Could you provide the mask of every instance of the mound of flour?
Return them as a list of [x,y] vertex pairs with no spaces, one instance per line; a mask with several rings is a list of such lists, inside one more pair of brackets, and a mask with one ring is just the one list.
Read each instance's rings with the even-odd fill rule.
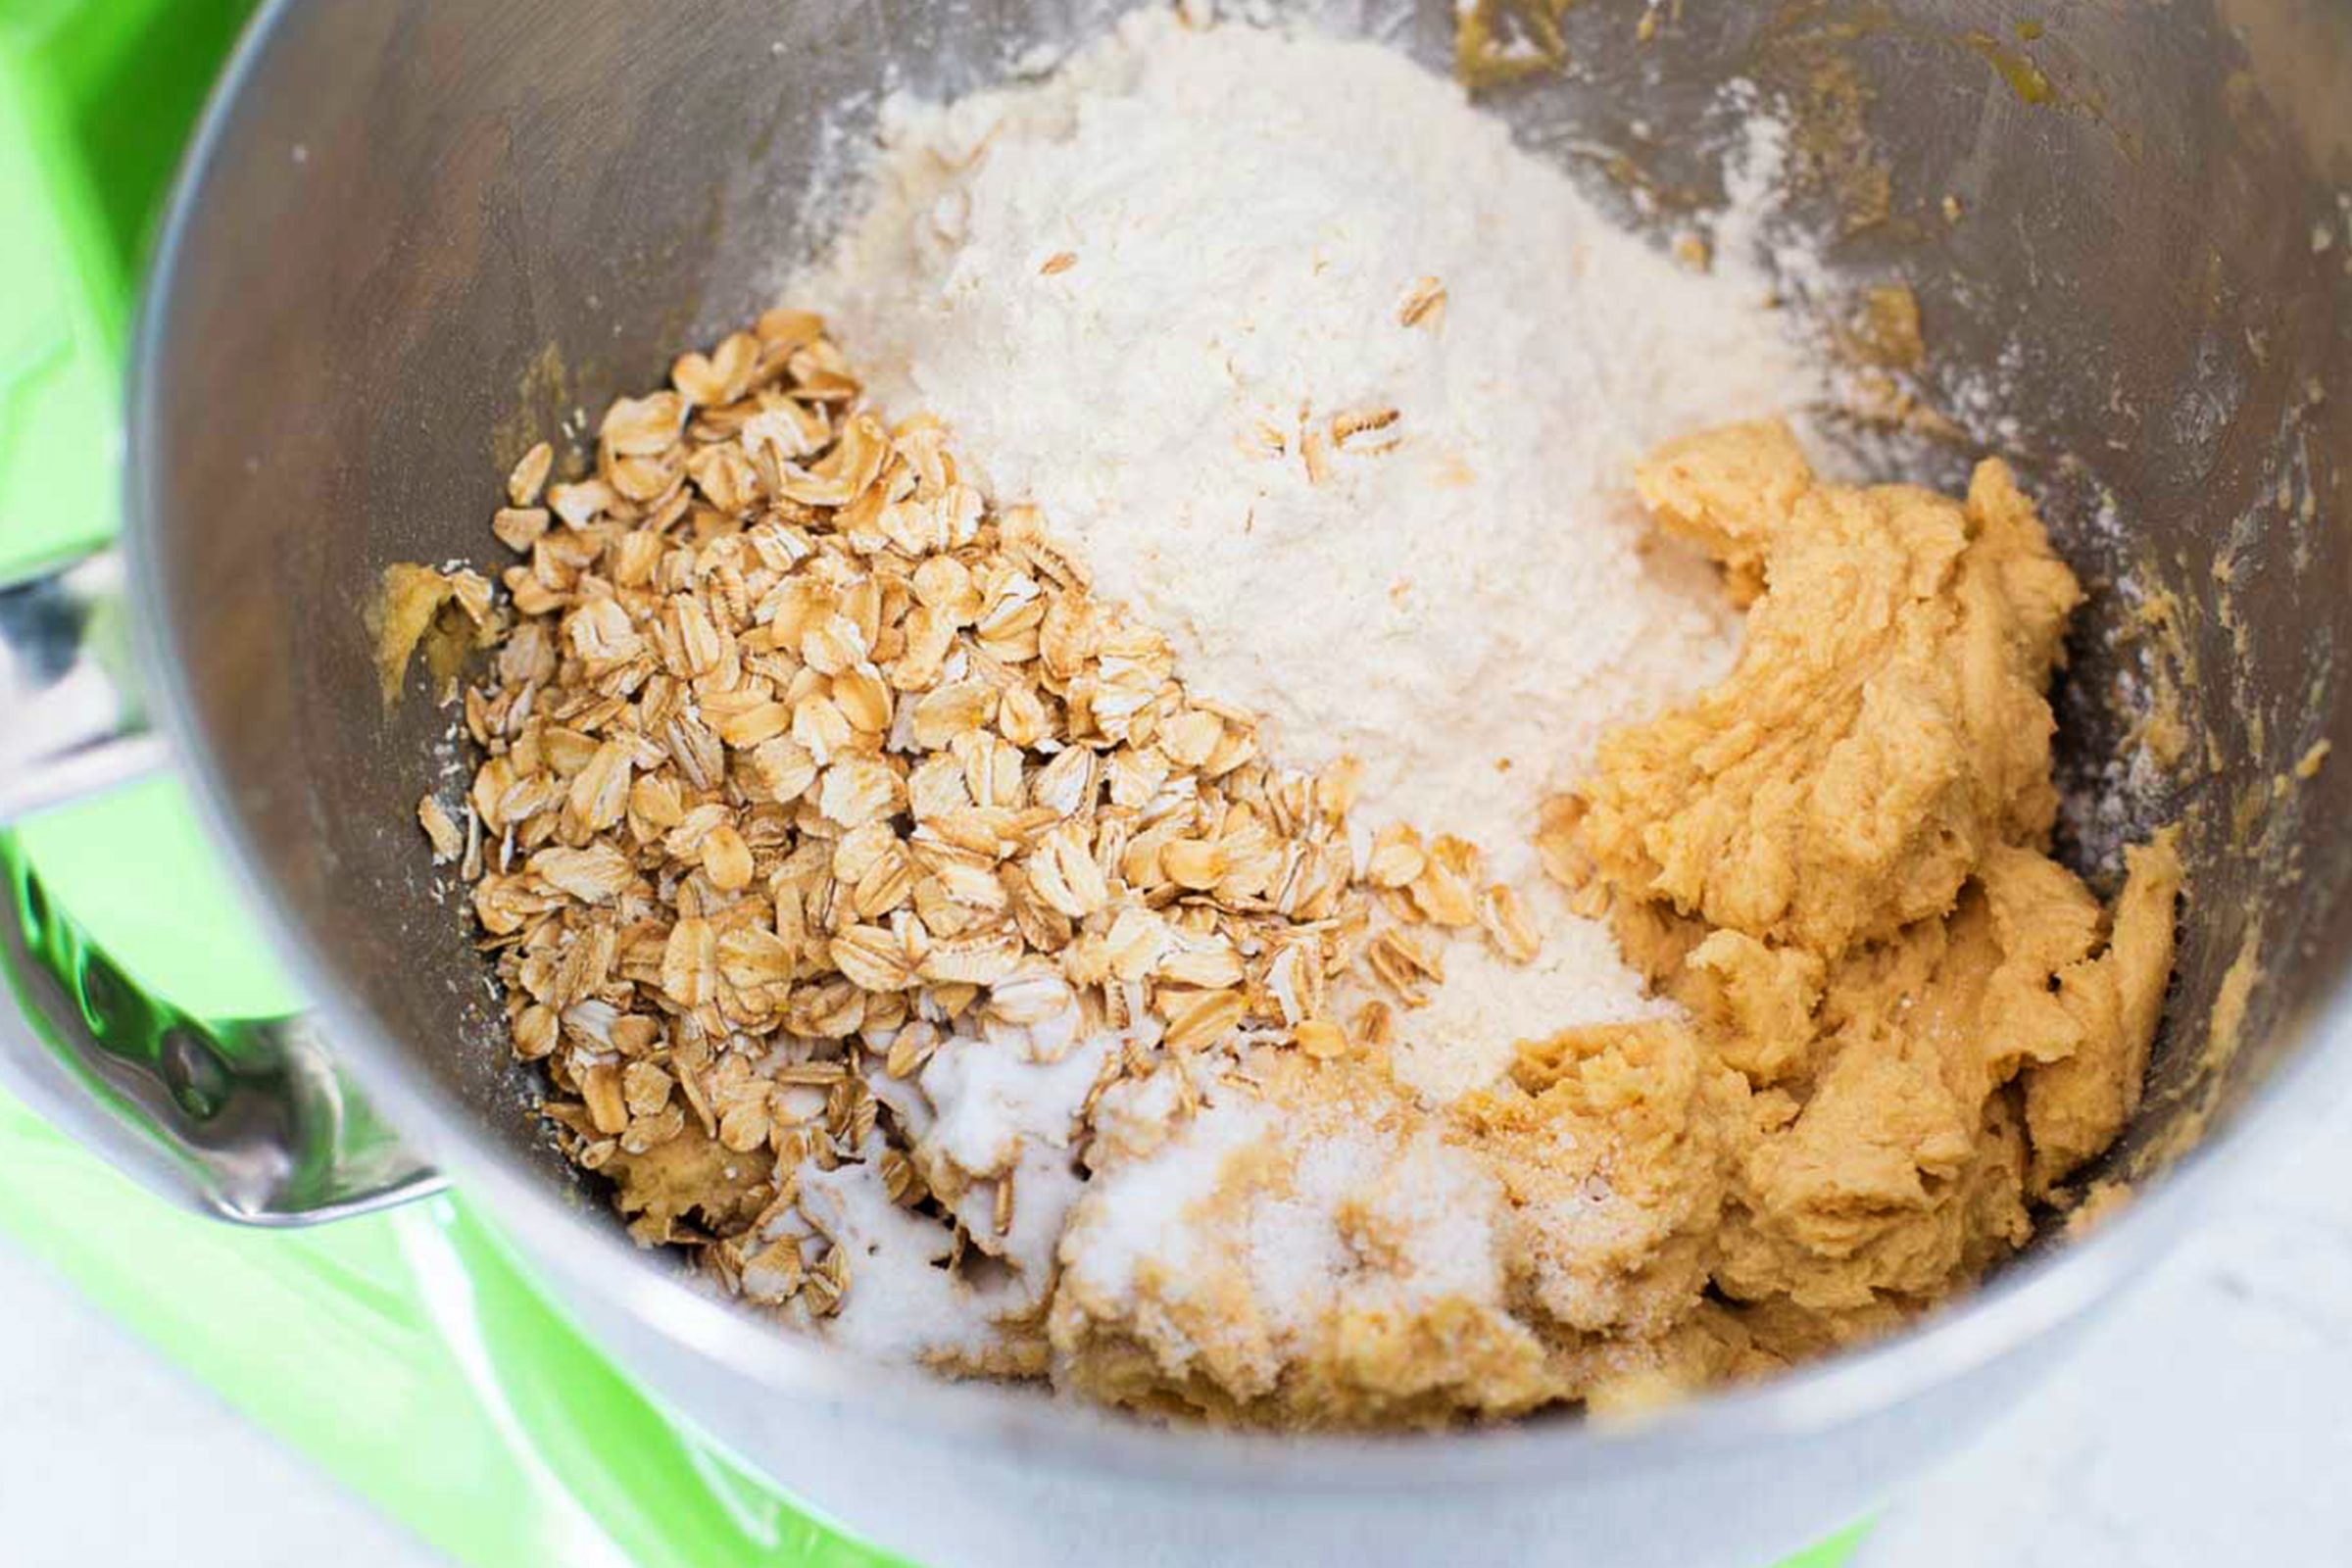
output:
[[[1349,754],[1362,764],[1359,816],[1471,838],[1502,880],[1526,880],[1538,804],[1581,775],[1602,731],[1708,684],[1729,668],[1737,626],[1708,571],[1652,539],[1629,495],[1631,465],[1651,444],[1712,422],[1798,409],[1818,399],[1818,379],[1771,307],[1768,279],[1729,253],[1701,271],[1615,224],[1448,82],[1381,45],[1233,24],[1190,26],[1165,8],[1141,13],[1048,80],[943,105],[892,100],[864,212],[792,293],[823,312],[891,413],[937,412],[999,502],[1034,501],[1091,562],[1098,583],[1170,637],[1192,689],[1267,714],[1268,754],[1310,766]],[[1407,1019],[1401,1071],[1443,1096],[1493,1073],[1519,1033],[1641,1011],[1640,988],[1598,930],[1574,930],[1533,970],[1477,962],[1480,984],[1441,986],[1436,1009]]]

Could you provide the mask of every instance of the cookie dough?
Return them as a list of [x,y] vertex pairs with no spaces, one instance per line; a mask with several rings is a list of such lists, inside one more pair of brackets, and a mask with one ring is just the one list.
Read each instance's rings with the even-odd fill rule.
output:
[[1442,1106],[1398,1087],[1378,1051],[1321,1064],[1270,1053],[1243,1072],[1181,1087],[1194,1110],[1162,1144],[1105,1148],[1065,1236],[1051,1327],[1058,1381],[1118,1403],[1281,1427],[1432,1424],[1572,1401],[1621,1405],[1759,1372],[1896,1325],[1970,1282],[2031,1235],[2035,1201],[2114,1141],[2136,1102],[2171,966],[2180,869],[2171,831],[2130,853],[2126,885],[2111,909],[2045,852],[2055,809],[2046,688],[2079,589],[2003,463],[1982,464],[1964,501],[1906,486],[1856,488],[1820,481],[1786,429],[1768,422],[1721,429],[1661,450],[1641,469],[1639,490],[1659,527],[1712,553],[1747,617],[1743,655],[1728,678],[1690,703],[1612,735],[1586,786],[1545,814],[1544,863],[1589,908],[1607,911],[1627,956],[1678,1009],[1668,1017],[1528,1039],[1502,1080]]

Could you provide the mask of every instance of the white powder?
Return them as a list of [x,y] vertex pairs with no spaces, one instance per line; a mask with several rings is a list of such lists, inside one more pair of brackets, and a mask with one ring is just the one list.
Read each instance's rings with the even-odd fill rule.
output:
[[1254,1101],[1229,1099],[1198,1115],[1165,1148],[1090,1183],[1085,1211],[1089,1219],[1082,1235],[1074,1230],[1062,1247],[1062,1261],[1094,1288],[1122,1298],[1131,1292],[1137,1272],[1148,1259],[1164,1265],[1169,1289],[1178,1292],[1200,1264],[1200,1242],[1186,1219],[1212,1197],[1236,1153],[1279,1135],[1274,1113]]
[[955,1247],[951,1228],[893,1202],[877,1175],[884,1143],[877,1137],[869,1141],[862,1159],[826,1171],[803,1167],[800,1206],[813,1224],[847,1251],[852,1288],[843,1295],[840,1314],[822,1322],[822,1331],[833,1340],[888,1360],[913,1360],[936,1355],[977,1355],[996,1344],[998,1319],[1025,1310],[1033,1298],[1016,1274],[980,1282],[943,1266]]
[[[820,1324],[827,1336],[872,1354],[896,1360],[977,1355],[999,1343],[998,1323],[1035,1310],[1053,1277],[1054,1250],[1083,1184],[1072,1168],[1069,1148],[1085,1099],[1121,1037],[1103,1033],[1073,1039],[1074,1010],[1028,1028],[993,1024],[981,1032],[950,1034],[912,1081],[873,1071],[867,1081],[877,1097],[900,1118],[916,1157],[942,1156],[966,1172],[985,1175],[967,1188],[953,1211],[974,1247],[1004,1266],[952,1271],[942,1266],[956,1249],[954,1224],[902,1206],[886,1193],[880,1172],[884,1142],[876,1135],[856,1160],[825,1171],[802,1168],[802,1206],[815,1226],[848,1253],[853,1282],[838,1314]],[[1011,1227],[1001,1234],[996,1223],[997,1187],[1008,1177],[1015,1187]]]
[[[1052,1276],[1055,1248],[1083,1183],[1073,1169],[1069,1149],[1086,1098],[1121,1037],[1106,1032],[1084,1038],[1052,1062],[1035,1058],[1024,1040],[1031,1031],[995,1025],[979,1037],[956,1036],[941,1048],[920,1074],[921,1088],[939,1113],[936,1125],[915,1141],[918,1154],[936,1151],[966,1171],[1007,1171],[1015,1189],[1011,1226],[1001,1235],[996,1228],[997,1181],[975,1183],[954,1209],[978,1247],[1009,1263],[1028,1287],[1026,1304],[1035,1304]],[[1064,1035],[1075,1020],[1075,1008],[1043,1026]]]
[[[1056,1058],[1043,1061],[1027,1043],[1032,1031],[994,1023],[981,1036],[955,1034],[940,1046],[919,1075],[920,1086],[936,1112],[936,1123],[916,1137],[965,1170],[991,1172],[1005,1168],[1027,1142],[1044,1141],[1066,1146],[1076,1114],[1119,1037],[1104,1032],[1059,1046]],[[1074,1007],[1045,1022],[1066,1031],[1075,1018]]]
[[1637,977],[1624,966],[1612,935],[1600,924],[1568,911],[1563,894],[1546,882],[1528,889],[1531,910],[1544,934],[1544,948],[1528,965],[1512,964],[1476,936],[1453,942],[1444,952],[1445,977],[1426,1007],[1400,1013],[1392,1060],[1397,1081],[1432,1102],[1444,1103],[1491,1084],[1509,1069],[1519,1042],[1547,1037],[1568,1026],[1622,1022],[1673,1012],[1673,1004],[1643,997]]
[[1156,1154],[1109,1170],[1090,1184],[1062,1246],[1064,1268],[1087,1299],[1157,1303],[1145,1311],[1156,1338],[1188,1354],[1253,1355],[1252,1325],[1263,1329],[1277,1362],[1332,1332],[1332,1313],[1343,1308],[1380,1311],[1403,1318],[1452,1299],[1499,1316],[1506,1308],[1498,1225],[1506,1203],[1496,1181],[1432,1126],[1406,1131],[1358,1123],[1354,1106],[1277,1106],[1229,1096],[1209,1104]]
[[[1269,751],[1308,766],[1354,755],[1368,813],[1473,838],[1508,872],[1522,868],[1537,803],[1581,773],[1601,731],[1713,680],[1729,666],[1735,628],[1703,569],[1651,547],[1627,490],[1631,465],[1648,445],[1712,421],[1801,408],[1816,382],[1767,305],[1769,284],[1732,253],[1700,275],[1610,221],[1446,81],[1381,46],[1226,24],[1193,31],[1154,8],[1047,81],[942,107],[893,101],[870,211],[797,292],[826,310],[887,408],[943,415],[1000,501],[1035,500],[1092,563],[1100,584],[1172,638],[1189,684],[1269,715]],[[1392,409],[1394,450],[1328,446],[1333,416]],[[1442,321],[1400,325],[1399,301],[1425,276],[1446,289]],[[1301,453],[1302,429],[1322,445],[1316,483]]]

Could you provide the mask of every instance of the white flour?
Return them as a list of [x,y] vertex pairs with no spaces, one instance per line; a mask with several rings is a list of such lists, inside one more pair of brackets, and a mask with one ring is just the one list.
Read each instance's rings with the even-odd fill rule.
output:
[[[1729,666],[1733,626],[1704,572],[1652,549],[1626,491],[1631,463],[1651,443],[1712,421],[1801,408],[1817,382],[1767,305],[1769,285],[1733,254],[1699,274],[1611,222],[1447,82],[1384,47],[1229,24],[1196,31],[1152,9],[1047,82],[940,107],[893,101],[869,212],[797,293],[826,310],[887,408],[942,414],[1000,501],[1033,500],[1085,551],[1102,586],[1172,637],[1193,687],[1268,714],[1273,754],[1313,766],[1346,753],[1361,760],[1367,813],[1471,837],[1508,870],[1522,869],[1537,802],[1578,776],[1600,731],[1713,680]],[[1443,314],[1403,326],[1398,306],[1423,277],[1444,286]],[[1395,424],[1333,448],[1331,420],[1389,409]]]

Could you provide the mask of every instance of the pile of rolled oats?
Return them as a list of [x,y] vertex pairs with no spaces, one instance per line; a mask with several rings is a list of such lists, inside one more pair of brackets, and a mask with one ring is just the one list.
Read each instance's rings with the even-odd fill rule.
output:
[[[515,467],[492,530],[515,554],[497,606],[474,575],[405,568],[410,642],[438,614],[451,640],[494,649],[463,710],[479,762],[463,800],[426,798],[418,815],[439,859],[458,863],[504,988],[514,1053],[547,1070],[545,1113],[578,1165],[605,1174],[641,1243],[684,1245],[723,1287],[804,1321],[845,1323],[872,1291],[862,1343],[967,1369],[1036,1373],[1061,1218],[1082,1183],[1098,1113],[1182,1115],[1190,1064],[1244,1044],[1330,1059],[1388,1039],[1394,1003],[1416,1004],[1438,979],[1448,927],[1525,962],[1539,942],[1515,893],[1485,881],[1476,848],[1399,827],[1350,839],[1348,770],[1285,771],[1260,755],[1252,714],[1190,695],[1161,637],[1090,592],[1087,568],[1027,508],[997,510],[966,481],[936,420],[886,423],[815,316],[781,309],[672,368],[670,389],[614,403],[601,423],[592,470],[551,485],[556,454],[542,443]],[[1173,1098],[1113,1089],[1123,1081],[1174,1085]]]

